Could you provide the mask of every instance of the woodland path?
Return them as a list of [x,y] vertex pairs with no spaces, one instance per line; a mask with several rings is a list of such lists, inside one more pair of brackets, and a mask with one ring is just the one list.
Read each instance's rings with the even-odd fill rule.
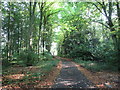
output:
[[64,60],[62,60],[62,68],[60,73],[56,79],[55,80],[55,84],[51,87],[54,88],[94,88],[94,87],[93,83],[88,80],[78,69],[75,64],[70,61],[66,60],[68,61]]

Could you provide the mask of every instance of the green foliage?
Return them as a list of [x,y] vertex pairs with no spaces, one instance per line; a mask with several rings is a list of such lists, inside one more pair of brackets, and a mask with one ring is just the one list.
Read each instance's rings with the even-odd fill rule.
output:
[[27,66],[36,65],[38,62],[38,57],[40,62],[45,61],[52,60],[53,56],[52,57],[51,53],[46,51],[47,52],[42,53],[39,55],[33,52],[34,51],[27,50],[23,50],[25,51],[21,51],[18,55],[16,52],[13,56],[15,56],[12,58],[14,58],[12,62],[11,60],[11,63],[18,64],[23,66]]
[[[9,2],[5,2],[1,3],[2,17],[2,25],[1,34],[2,38],[1,39],[2,43],[1,46],[3,50],[2,51],[3,66],[9,66],[9,65],[14,63],[19,64],[24,66],[35,65],[37,62],[46,61],[52,60],[52,55],[50,54],[51,48],[52,43],[57,43],[58,54],[65,57],[76,58],[82,58],[82,60],[92,60],[99,61],[101,60],[112,65],[117,65],[117,64],[119,57],[120,42],[119,37],[119,20],[118,11],[118,7],[116,7],[117,3],[110,2],[114,4],[108,4],[106,3],[104,4],[100,2],[93,2],[89,3],[83,2],[67,2],[63,3],[59,2],[47,2],[41,1],[43,2],[28,2],[30,3],[24,2],[17,3]],[[109,14],[104,16],[107,18],[105,20],[101,15],[101,10],[104,13]],[[113,13],[115,16],[114,18],[112,15]],[[113,9],[114,12],[110,11]],[[102,7],[106,7],[106,11],[105,8]]]
[[104,71],[102,70],[111,71],[118,71],[118,67],[115,67],[112,63],[112,65],[109,63],[103,62],[99,62],[99,63],[95,61],[85,61],[80,58],[77,58],[73,60],[75,62],[90,70],[94,72],[99,71]]
[[52,57],[51,53],[46,51],[47,52],[42,53],[43,57],[44,57],[43,60],[47,61],[48,60],[52,60],[53,56]]
[[2,69],[4,69],[10,66],[11,65],[9,61],[7,59],[3,59],[2,62]]
[[37,63],[38,55],[32,51],[21,51],[19,55],[17,57],[17,62],[18,64],[27,65],[28,66],[33,65]]
[[[57,66],[57,65],[59,62],[59,60],[51,60],[47,61],[42,61],[36,64],[36,66],[37,66],[41,69],[39,71],[34,73],[29,72],[26,74],[31,74],[28,76],[26,76],[22,79],[25,81],[29,81],[42,80],[41,76],[45,76],[46,75],[51,71],[53,67]],[[35,78],[34,79],[34,77],[35,77]]]
[[105,57],[106,56],[105,58],[107,63],[109,63],[111,65],[115,66],[119,66],[118,62],[119,62],[117,58],[117,52],[113,51],[106,53]]
[[39,66],[40,66],[41,69],[46,72],[49,72],[52,68],[53,67],[57,66],[57,65],[59,61],[59,60],[56,59],[56,60],[43,61],[37,64]]
[[[4,85],[12,84],[16,84],[19,83],[17,84],[24,82],[26,84],[32,83],[30,84],[36,83],[34,81],[42,80],[45,79],[40,77],[44,76],[49,74],[48,73],[52,70],[53,67],[57,66],[57,65],[59,62],[59,60],[51,60],[47,61],[43,61],[39,62],[34,66],[38,68],[36,72],[35,70],[34,73],[30,71],[27,71],[22,74],[25,74],[25,76],[21,79],[16,80],[12,79],[6,79],[2,81],[3,86]],[[16,70],[18,71],[9,70],[11,69],[9,68],[5,70],[3,70],[3,75],[12,75],[12,73],[16,73],[20,71]]]
[[[56,8],[53,7],[57,4],[54,2],[39,2],[41,3],[35,2],[28,2],[30,3],[24,2],[15,2],[17,3],[9,2],[3,2],[1,3],[2,17],[2,40],[2,49],[5,49],[2,51],[3,55],[2,54],[4,60],[3,62],[6,67],[9,64],[7,63],[12,63],[20,64],[24,66],[25,65],[30,66],[28,65],[33,65],[40,60],[51,60],[52,58],[52,56],[48,53],[44,52],[46,49],[49,53],[50,52],[51,46],[52,41],[53,27],[55,27],[54,23],[56,24],[58,17],[56,17],[56,13],[57,14],[62,10],[60,7]],[[41,54],[42,52],[46,54],[43,55]],[[43,44],[40,44],[41,43]]]

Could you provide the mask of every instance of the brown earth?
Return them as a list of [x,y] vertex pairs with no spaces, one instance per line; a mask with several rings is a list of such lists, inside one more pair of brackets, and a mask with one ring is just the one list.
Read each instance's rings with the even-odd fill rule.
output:
[[[43,77],[39,77],[43,79],[41,80],[37,80],[33,82],[31,81],[26,81],[28,82],[24,81],[20,83],[5,85],[1,87],[0,88],[5,89],[17,89],[21,90],[31,88],[47,88],[51,87],[52,83],[53,84],[56,77],[59,73],[61,69],[61,61],[60,61],[57,66],[52,69],[51,71],[47,72],[46,73],[48,74],[41,76]],[[32,66],[28,67],[24,68],[26,67],[12,67],[12,69],[10,71],[12,70],[14,72],[10,74],[12,75],[5,75],[2,77],[2,81],[5,80],[13,80],[17,82],[17,80],[19,80],[23,78],[25,76],[30,74],[25,73],[28,71],[33,73],[41,71],[39,70],[41,69],[35,66]],[[31,77],[34,78],[36,77]]]
[[[79,71],[80,70],[86,77],[86,78],[96,85],[97,87],[102,88],[106,88],[106,85],[109,85],[113,87],[111,88],[120,88],[120,80],[119,82],[120,73],[112,72],[103,71],[101,72],[91,72],[91,71],[76,63],[73,62],[71,62],[75,64]],[[46,75],[41,77],[42,78],[45,80],[37,80],[33,83],[37,83],[38,84],[27,85],[26,82],[22,83],[15,84],[5,85],[1,88],[12,89],[18,89],[23,90],[23,88],[49,88],[54,84],[54,81],[59,74],[61,70],[62,66],[61,67],[61,62],[59,62],[59,64],[50,71],[49,74]],[[28,74],[25,73],[28,71],[35,73],[33,72],[37,72],[40,71],[40,68],[32,66],[29,67],[24,68],[22,67],[17,67],[11,68],[11,70],[16,72],[18,73],[14,73],[14,72],[10,75],[3,76],[2,79],[2,80],[7,79],[13,79],[17,81],[19,79],[23,79],[21,78]],[[57,57],[55,57],[55,58],[68,61],[71,61],[72,59]],[[32,83],[34,82],[30,82],[28,83]],[[15,75],[12,75],[13,74]]]
[[80,65],[75,63],[78,69],[91,81],[98,87],[101,88],[108,88],[106,87],[111,86],[113,88],[120,88],[120,82],[119,81],[120,73],[114,72],[109,72],[105,71],[99,72],[92,72],[89,70]]

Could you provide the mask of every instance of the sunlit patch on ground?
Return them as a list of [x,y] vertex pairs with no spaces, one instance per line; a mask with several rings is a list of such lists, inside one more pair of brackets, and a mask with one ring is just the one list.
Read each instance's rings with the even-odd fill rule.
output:
[[63,64],[62,67],[64,68],[75,67],[72,65],[67,65]]
[[15,74],[13,75],[12,75],[4,76],[9,79],[21,79],[26,75],[22,74]]
[[62,84],[66,86],[71,85],[76,85],[80,83],[80,82],[67,81],[62,81],[58,83]]
[[[3,82],[4,80],[2,88],[9,89],[16,89],[29,88],[33,87],[31,88],[41,88],[42,86],[45,87],[50,87],[52,85],[55,78],[58,74],[60,71],[61,67],[60,63],[61,64],[61,63],[62,62],[58,63],[60,61],[56,61],[58,62],[55,61],[48,61],[47,65],[46,62],[40,63],[41,65],[41,67],[37,66],[21,67],[16,66],[14,67],[9,68],[8,71],[6,71],[8,70],[4,71],[8,73],[4,74],[3,74],[2,78]],[[46,69],[44,68],[49,66],[49,64],[53,63],[55,64],[55,63],[56,62],[56,64],[57,65],[52,65],[52,68],[48,70],[50,71],[45,71],[42,69]]]
[[62,68],[61,72],[57,78],[55,80],[55,84],[54,82],[53,88],[87,88],[91,86],[94,86],[90,81],[86,79],[87,78],[83,75],[82,74],[77,68],[74,63],[68,61],[64,61],[63,59],[62,64]]
[[54,67],[50,73],[49,72],[49,76],[48,74],[46,78],[45,76],[45,80],[38,83],[35,87],[40,88],[51,88],[51,87],[53,84],[55,79],[58,75],[59,74],[62,67],[61,63],[63,62],[60,61],[57,66],[58,67]]
[[72,59],[59,57],[57,56],[54,57],[61,60],[71,61]]

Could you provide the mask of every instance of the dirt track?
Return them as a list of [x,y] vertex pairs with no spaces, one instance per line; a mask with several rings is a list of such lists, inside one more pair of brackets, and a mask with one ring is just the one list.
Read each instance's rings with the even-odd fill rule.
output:
[[94,87],[93,83],[88,80],[77,68],[74,63],[73,63],[70,61],[62,61],[62,68],[60,73],[58,77],[56,78],[55,83],[52,87],[53,88],[94,88]]

